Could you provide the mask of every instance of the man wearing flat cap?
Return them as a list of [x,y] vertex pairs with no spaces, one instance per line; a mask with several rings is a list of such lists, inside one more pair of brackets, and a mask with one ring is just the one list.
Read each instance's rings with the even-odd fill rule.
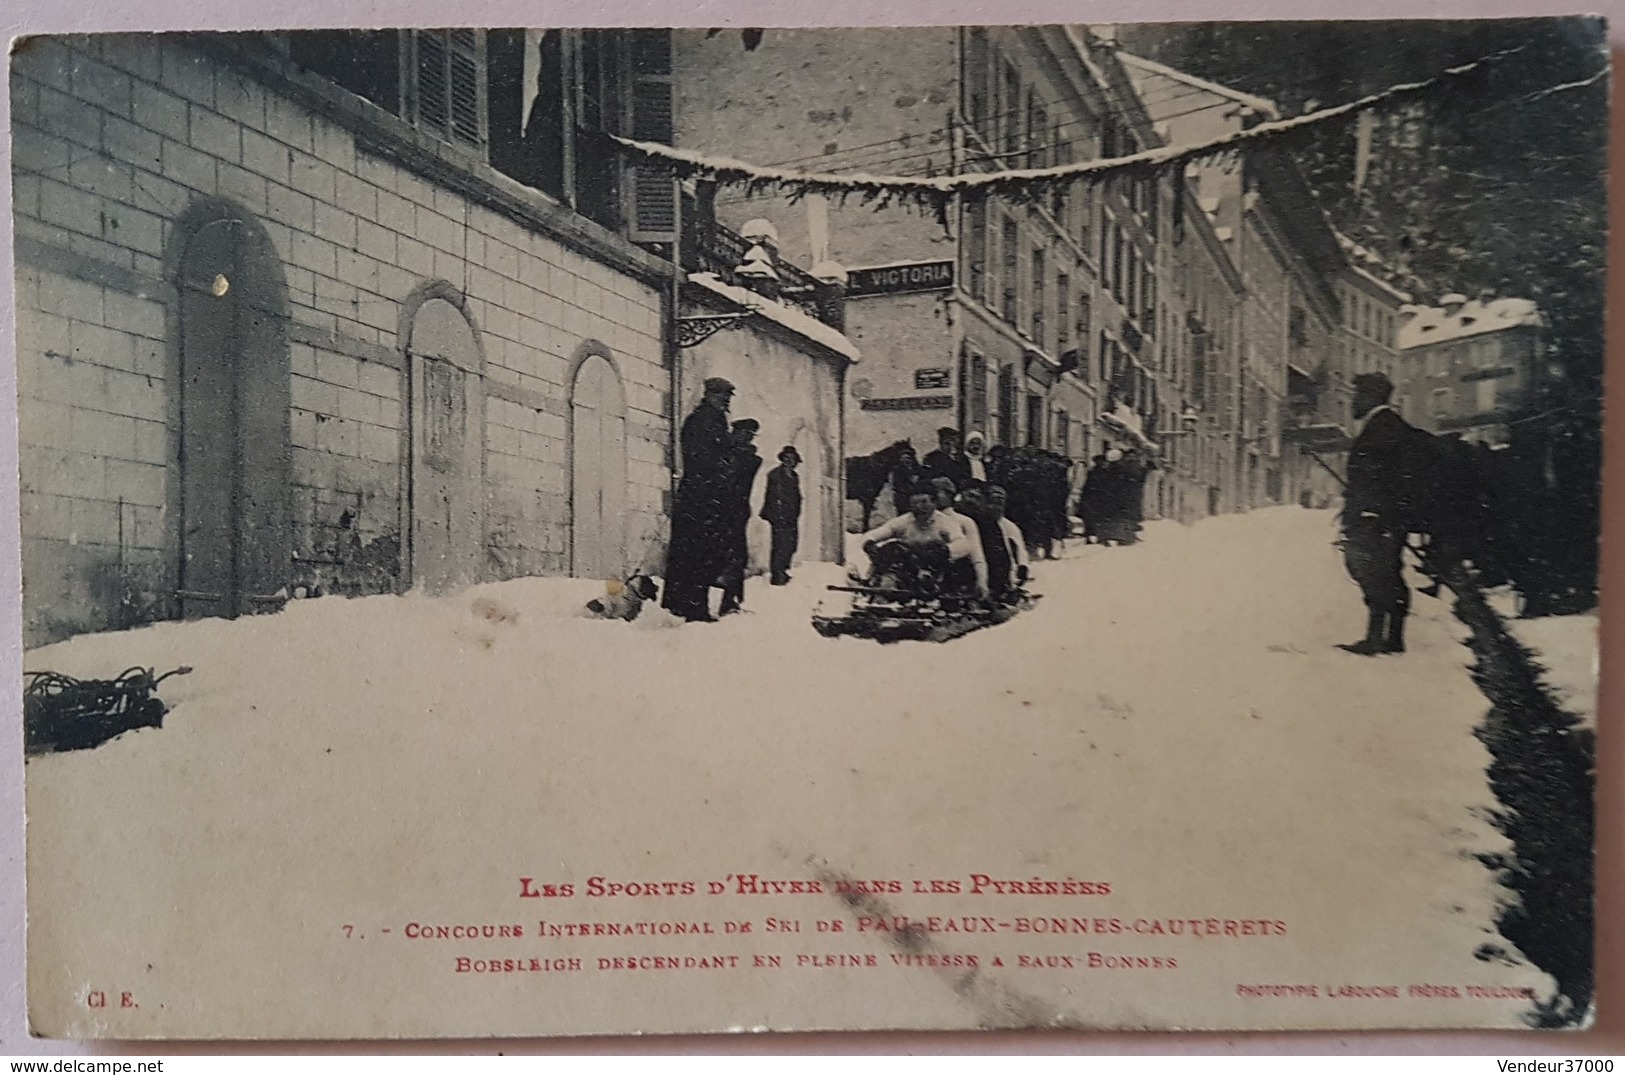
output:
[[778,454],[780,465],[768,472],[764,502],[759,514],[769,525],[771,533],[770,562],[770,585],[785,586],[790,580],[788,571],[799,541],[799,523],[802,507],[802,495],[796,470],[801,458],[795,447],[786,444]]
[[709,587],[716,585],[728,564],[724,517],[732,439],[728,419],[728,409],[735,390],[732,382],[718,376],[705,380],[702,399],[682,425],[680,433],[682,471],[673,507],[670,541],[667,556],[663,606],[674,615],[693,622],[714,620],[709,608]]
[[1426,465],[1430,435],[1406,423],[1389,402],[1395,386],[1381,373],[1364,373],[1353,378],[1352,415],[1362,425],[1349,451],[1345,504],[1342,515],[1343,543],[1346,570],[1360,588],[1369,615],[1365,638],[1339,648],[1364,656],[1404,652],[1404,623],[1410,607],[1410,591],[1403,575],[1401,557],[1408,533],[1417,526],[1419,480]]

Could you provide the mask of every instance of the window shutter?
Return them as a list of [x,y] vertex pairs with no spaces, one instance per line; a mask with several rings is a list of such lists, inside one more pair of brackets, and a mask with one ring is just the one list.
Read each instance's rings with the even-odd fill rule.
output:
[[986,293],[983,301],[989,310],[996,312],[1002,311],[1003,280],[1002,225],[1002,214],[995,209],[988,214],[987,237],[988,244]]
[[[630,135],[634,140],[672,145],[675,137],[672,37],[668,29],[631,30],[631,98]],[[642,243],[675,243],[678,231],[678,184],[670,166],[644,161],[632,165],[627,191],[631,203],[628,214],[630,240]]]
[[483,31],[463,29],[449,31],[449,94],[450,132],[452,140],[474,145],[484,145],[487,139],[485,96],[486,84],[484,65]]
[[469,29],[413,31],[410,94],[410,118],[415,125],[447,141],[480,147],[487,142],[486,74],[483,31]]
[[966,56],[966,111],[969,125],[985,145],[991,146],[993,142],[992,123],[993,110],[991,85],[993,74],[991,55],[986,28],[974,27],[969,29]]
[[967,204],[965,215],[965,231],[963,242],[966,250],[967,272],[970,294],[980,302],[987,303],[987,253],[988,235],[986,201],[976,200]]

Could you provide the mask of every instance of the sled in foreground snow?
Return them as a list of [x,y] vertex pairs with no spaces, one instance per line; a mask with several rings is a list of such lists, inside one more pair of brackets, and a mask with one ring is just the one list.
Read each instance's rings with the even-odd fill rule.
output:
[[948,596],[923,597],[910,591],[857,584],[827,587],[832,592],[850,595],[849,607],[841,611],[822,603],[812,618],[814,628],[825,637],[854,636],[889,643],[901,641],[924,641],[945,642],[984,627],[998,625],[1035,606],[1039,596],[1018,590],[1010,602],[990,604],[969,598]]

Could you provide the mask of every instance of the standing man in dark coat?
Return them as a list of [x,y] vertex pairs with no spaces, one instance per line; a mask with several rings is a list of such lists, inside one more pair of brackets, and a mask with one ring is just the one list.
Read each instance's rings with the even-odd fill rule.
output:
[[1415,489],[1430,435],[1406,423],[1389,403],[1394,386],[1382,373],[1365,373],[1353,378],[1352,414],[1362,425],[1349,451],[1346,496],[1342,515],[1343,545],[1346,569],[1361,590],[1368,613],[1367,633],[1361,641],[1339,646],[1349,652],[1367,656],[1404,652],[1404,622],[1410,606],[1410,592],[1402,572],[1402,552],[1416,516]]
[[802,495],[796,470],[801,458],[793,446],[787,445],[777,454],[781,465],[768,472],[765,496],[759,516],[769,524],[771,535],[770,560],[770,585],[785,586],[790,580],[789,569],[799,541],[799,523],[802,507]]
[[684,422],[680,434],[682,474],[674,502],[662,607],[691,622],[713,620],[709,610],[709,588],[716,583],[726,564],[722,512],[731,442],[727,413],[735,389],[732,383],[718,376],[706,379],[702,400]]
[[718,615],[727,615],[741,611],[744,594],[744,583],[749,561],[748,542],[748,527],[751,516],[750,498],[755,478],[762,461],[753,441],[759,430],[758,420],[747,418],[733,422],[731,429],[732,445],[727,463],[722,515],[725,558],[720,578],[723,591]]
[[943,477],[949,478],[957,489],[967,488],[972,480],[973,474],[971,462],[961,449],[960,431],[953,427],[943,427],[938,430],[939,447],[927,454],[921,462],[927,483],[933,479]]

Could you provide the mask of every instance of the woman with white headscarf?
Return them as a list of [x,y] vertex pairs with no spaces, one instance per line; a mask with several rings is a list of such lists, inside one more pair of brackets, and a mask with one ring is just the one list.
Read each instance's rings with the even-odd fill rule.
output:
[[969,464],[972,479],[978,483],[985,483],[988,479],[984,454],[985,448],[985,438],[983,433],[979,431],[973,431],[967,437],[965,443],[965,456]]

